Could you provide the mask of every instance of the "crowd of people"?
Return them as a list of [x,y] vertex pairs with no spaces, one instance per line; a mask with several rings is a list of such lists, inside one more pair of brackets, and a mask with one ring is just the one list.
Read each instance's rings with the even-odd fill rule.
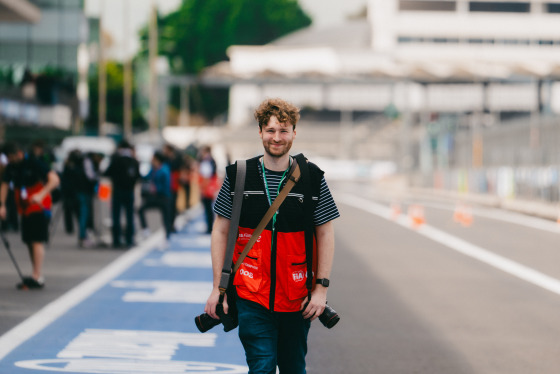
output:
[[[210,147],[190,148],[188,152],[180,150],[169,144],[154,152],[149,173],[143,177],[140,172],[140,164],[136,156],[134,145],[123,139],[110,159],[106,168],[102,168],[103,154],[75,149],[69,152],[60,171],[54,171],[55,158],[40,141],[35,141],[27,151],[13,143],[6,143],[1,147],[0,158],[0,217],[2,230],[21,231],[22,240],[28,246],[32,267],[32,275],[23,278],[17,287],[39,289],[45,287],[42,266],[45,254],[44,246],[49,240],[49,235],[53,226],[58,224],[59,214],[53,215],[53,204],[58,204],[58,211],[62,213],[65,232],[70,235],[77,233],[77,246],[81,248],[106,247],[126,249],[135,246],[137,237],[146,238],[150,233],[145,211],[152,209],[159,210],[167,240],[175,231],[175,220],[178,214],[178,199],[181,190],[184,198],[181,208],[190,209],[192,184],[197,182],[206,212],[209,233],[213,222],[212,203],[220,187],[216,172],[216,164],[212,156]],[[94,208],[101,191],[103,177],[110,179],[111,233],[111,244],[103,241],[101,234],[99,211]],[[141,229],[137,236],[135,224],[137,214]],[[136,201],[139,194],[140,201]]]

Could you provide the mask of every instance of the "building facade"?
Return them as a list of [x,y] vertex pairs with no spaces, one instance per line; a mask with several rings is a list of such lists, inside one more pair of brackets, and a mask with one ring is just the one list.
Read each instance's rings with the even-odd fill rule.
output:
[[[10,9],[11,16],[0,19],[0,73],[4,73],[4,81],[0,83],[0,123],[9,126],[9,130],[17,132],[19,137],[25,137],[25,131],[20,131],[20,126],[37,126],[42,129],[55,128],[66,131],[87,115],[87,70],[89,66],[87,48],[89,24],[84,12],[84,0],[26,0],[22,1],[2,0],[3,6]],[[21,16],[22,3],[32,10],[26,17]]]
[[36,70],[48,67],[59,68],[73,72],[78,72],[78,51],[81,44],[88,42],[88,22],[83,10],[83,0],[27,0],[39,9],[41,14],[40,18],[37,23],[15,22],[0,22],[0,66],[21,66]]
[[520,1],[415,0],[370,0],[367,20],[353,22],[327,30],[311,28],[299,31],[265,46],[234,46],[229,49],[230,63],[222,68],[225,74],[247,81],[232,86],[229,119],[232,125],[241,126],[251,120],[250,110],[264,96],[284,96],[301,106],[334,110],[363,110],[382,111],[392,104],[402,111],[465,112],[526,113],[545,110],[560,113],[560,83],[555,82],[560,73],[560,1],[544,0]]

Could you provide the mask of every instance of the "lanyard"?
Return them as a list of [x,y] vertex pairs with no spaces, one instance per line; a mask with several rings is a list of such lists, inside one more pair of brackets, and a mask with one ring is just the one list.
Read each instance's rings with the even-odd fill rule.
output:
[[[263,176],[267,197],[270,205],[272,205],[272,202],[266,177],[266,171],[264,165],[264,157],[261,161]],[[290,157],[290,162],[289,167],[285,170],[279,183],[276,195],[277,197],[280,192],[281,188],[287,173],[289,170],[291,166],[292,161]],[[273,230],[275,229],[276,217],[278,212],[275,212],[272,219],[273,223],[272,226]]]

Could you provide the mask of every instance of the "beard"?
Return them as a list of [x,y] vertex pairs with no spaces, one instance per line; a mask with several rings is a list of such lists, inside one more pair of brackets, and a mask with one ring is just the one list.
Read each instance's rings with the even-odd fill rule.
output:
[[269,155],[276,158],[280,158],[285,155],[289,152],[292,146],[292,141],[288,141],[290,142],[279,143],[263,142],[263,145],[266,152]]

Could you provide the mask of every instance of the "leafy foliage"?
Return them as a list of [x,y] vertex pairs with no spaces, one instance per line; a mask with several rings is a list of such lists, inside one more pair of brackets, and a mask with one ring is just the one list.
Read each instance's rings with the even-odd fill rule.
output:
[[[159,54],[167,56],[172,72],[176,74],[197,74],[207,67],[221,61],[227,60],[227,48],[232,45],[262,45],[289,33],[311,24],[311,19],[300,7],[296,0],[184,0],[178,10],[158,19],[159,33]],[[227,104],[227,91],[193,88],[199,93],[192,96],[200,98],[199,102],[193,102],[192,109],[211,117],[225,110],[224,99]],[[141,30],[142,55],[148,56],[148,27]]]
[[[107,122],[118,124],[122,124],[124,120],[124,99],[123,95],[124,75],[123,65],[112,61],[106,64],[106,74],[107,78],[106,93],[107,110],[106,117]],[[97,72],[89,78],[89,103],[91,111],[87,121],[86,126],[93,128],[98,128],[98,112],[99,94],[98,87],[99,76]],[[132,122],[133,128],[146,128],[147,125],[140,111],[134,104],[137,101],[133,98],[136,94],[136,88],[133,84],[133,96],[132,101],[133,105],[132,118]]]

